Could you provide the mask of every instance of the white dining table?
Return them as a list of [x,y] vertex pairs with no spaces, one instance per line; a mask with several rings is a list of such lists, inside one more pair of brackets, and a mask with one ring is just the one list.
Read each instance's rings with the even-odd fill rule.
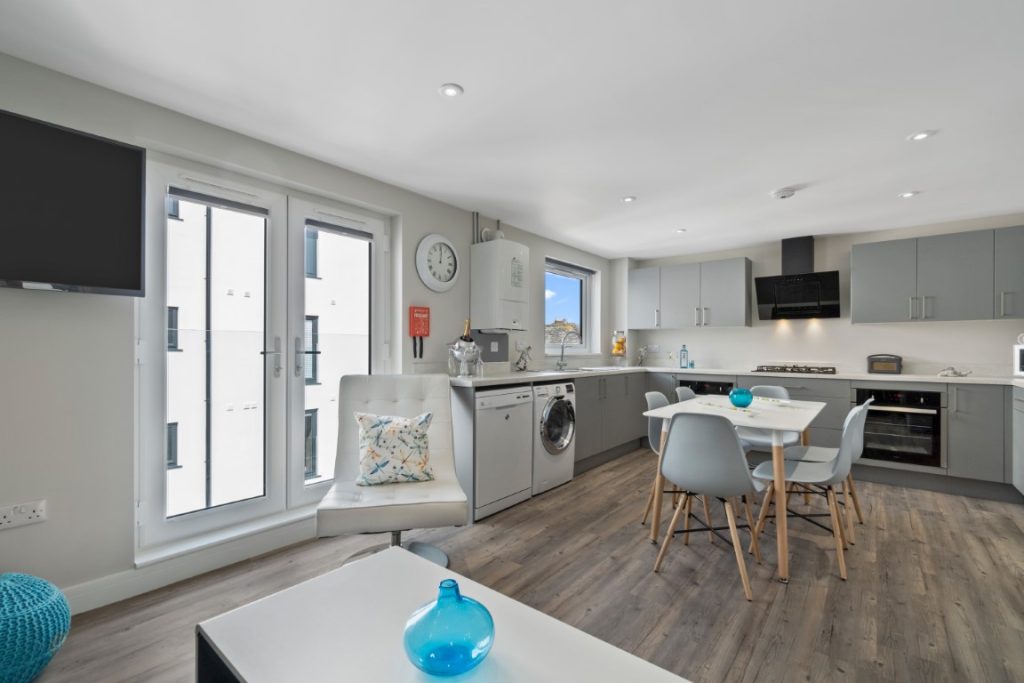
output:
[[[660,450],[663,454],[672,416],[683,413],[725,416],[734,426],[770,430],[772,434],[772,462],[776,510],[784,512],[776,516],[779,581],[788,584],[789,577],[788,554],[788,530],[786,508],[786,495],[783,438],[783,432],[797,432],[801,434],[803,443],[808,444],[808,427],[826,405],[822,402],[788,400],[756,397],[748,408],[736,408],[726,395],[701,395],[693,399],[646,411],[644,415],[649,418],[663,419]],[[654,485],[655,497],[650,538],[656,544],[659,532],[664,485],[664,479],[661,472],[660,456]]]

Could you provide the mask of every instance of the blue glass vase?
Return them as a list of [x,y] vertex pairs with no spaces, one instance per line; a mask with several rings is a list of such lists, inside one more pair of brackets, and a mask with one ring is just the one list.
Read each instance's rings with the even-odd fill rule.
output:
[[739,408],[746,408],[752,403],[753,399],[752,392],[747,388],[738,387],[731,390],[729,394],[729,399],[733,405]]
[[416,610],[407,620],[404,636],[405,651],[412,663],[426,673],[438,676],[451,676],[463,673],[477,666],[489,654],[494,638],[494,623],[489,611],[477,601],[461,595],[456,580],[446,579],[440,583],[437,600],[427,604]]

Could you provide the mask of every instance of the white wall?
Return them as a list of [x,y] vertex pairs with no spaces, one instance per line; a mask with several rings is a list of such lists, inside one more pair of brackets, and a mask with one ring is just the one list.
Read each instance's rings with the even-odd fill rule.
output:
[[[868,353],[893,353],[904,357],[904,372],[930,374],[950,365],[969,369],[980,375],[1010,375],[1010,348],[1019,333],[1024,332],[1024,320],[865,324],[851,325],[849,315],[850,254],[852,244],[1024,224],[1024,214],[946,223],[880,232],[817,237],[815,241],[815,270],[840,270],[841,318],[803,321],[757,321],[756,302],[752,301],[753,326],[749,328],[698,328],[679,330],[633,332],[635,353],[637,343],[660,344],[661,351],[651,356],[650,364],[677,365],[676,355],[681,344],[685,343],[697,367],[752,368],[758,363],[777,361],[799,362],[803,361],[836,364],[842,371],[864,372]],[[634,262],[634,267],[699,261],[742,256],[751,258],[753,277],[776,275],[781,273],[781,243],[775,242],[738,250]]]

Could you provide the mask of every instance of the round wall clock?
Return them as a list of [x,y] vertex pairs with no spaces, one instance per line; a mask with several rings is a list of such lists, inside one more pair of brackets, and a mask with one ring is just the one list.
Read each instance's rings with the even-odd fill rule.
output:
[[454,286],[460,271],[460,265],[458,255],[452,242],[440,234],[429,234],[420,241],[416,251],[416,267],[420,278],[427,287],[434,291],[441,292],[448,291]]

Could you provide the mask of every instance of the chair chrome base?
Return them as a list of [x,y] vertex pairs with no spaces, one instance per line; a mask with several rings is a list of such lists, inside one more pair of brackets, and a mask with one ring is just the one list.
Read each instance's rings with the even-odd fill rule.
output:
[[446,569],[450,564],[448,555],[438,547],[428,543],[414,541],[401,543],[401,531],[391,532],[391,542],[379,544],[361,550],[349,556],[343,561],[342,565],[362,559],[390,547],[399,546],[414,554]]

